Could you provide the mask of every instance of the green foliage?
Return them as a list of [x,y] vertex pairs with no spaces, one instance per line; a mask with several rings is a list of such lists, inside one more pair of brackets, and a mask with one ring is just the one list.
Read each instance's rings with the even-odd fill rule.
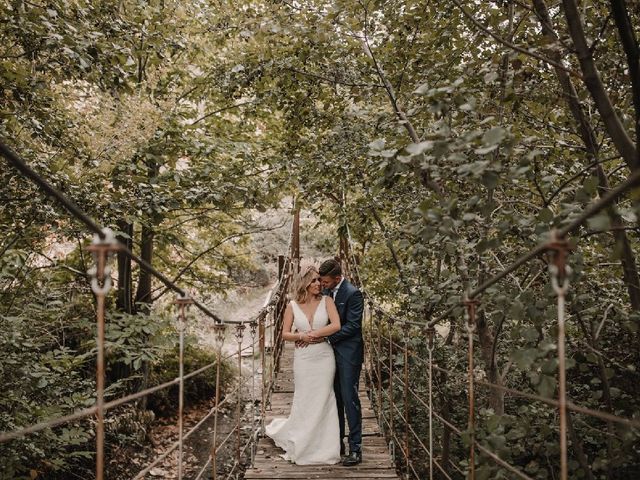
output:
[[[562,7],[549,5],[559,42],[544,37],[539,17],[521,2],[462,2],[477,24],[450,2],[255,2],[219,4],[172,2],[122,2],[117,5],[61,0],[42,5],[17,1],[0,6],[0,116],[0,133],[40,172],[103,224],[112,226],[136,250],[145,242],[153,244],[152,264],[204,295],[255,279],[261,268],[252,262],[247,234],[255,227],[252,214],[277,205],[284,194],[295,193],[321,222],[353,237],[366,290],[397,314],[419,322],[452,308],[438,340],[437,361],[462,375],[465,370],[466,334],[460,298],[549,236],[550,230],[567,224],[609,188],[624,179],[629,170],[582,75],[569,75],[597,146],[590,150],[554,69],[536,57],[559,57],[570,71],[581,70]],[[87,238],[59,207],[42,199],[34,187],[9,169],[0,169],[0,274],[5,379],[11,388],[0,401],[14,410],[2,420],[8,429],[46,417],[50,391],[80,406],[91,397],[93,333],[91,298],[84,276],[89,262],[80,248]],[[631,418],[638,410],[638,301],[633,299],[633,270],[637,275],[637,194],[633,192],[574,232],[567,323],[568,394],[574,403]],[[482,293],[476,364],[478,377],[549,398],[557,395],[556,305],[547,272],[549,255],[531,261]],[[153,296],[135,305],[135,289],[143,283],[136,268],[110,301],[108,360],[113,394],[138,388],[173,334],[162,313],[161,285],[152,284]],[[550,478],[557,469],[556,413],[545,406],[481,389],[477,439],[536,479]],[[626,58],[606,2],[582,2],[582,20],[605,91],[627,136],[634,137],[635,111]],[[577,414],[573,425],[595,478],[633,478],[638,472],[637,434]],[[465,378],[438,376],[436,410],[448,409],[453,424],[465,426]],[[10,458],[23,469],[50,456],[62,446],[46,433],[20,445],[28,460],[20,463],[14,442]],[[508,474],[480,454],[478,478],[506,478]],[[451,439],[451,460],[464,469],[467,449],[462,438]],[[425,369],[411,368],[413,386],[424,394]],[[572,450],[569,476],[587,477]],[[414,406],[415,428],[425,434],[425,412]],[[53,243],[71,245],[63,255],[51,256]],[[415,334],[416,358],[425,358],[425,346]],[[631,25],[639,25],[638,11],[628,8]],[[505,40],[508,44],[478,30],[478,23]]]
[[166,316],[157,314],[143,315],[133,315],[121,312],[115,312],[109,316],[105,332],[105,351],[109,363],[125,365],[134,371],[140,371],[144,363],[157,361],[161,355],[166,353],[171,341],[173,330]]
[[[213,398],[216,394],[216,365],[205,372],[190,378],[184,382],[184,400],[186,405],[190,405]],[[174,348],[153,363],[151,367],[150,380],[153,385],[157,385],[174,380],[179,377],[178,348]],[[175,414],[177,410],[179,394],[179,388],[177,384],[152,394],[148,398],[148,407],[160,416],[170,416]],[[217,360],[215,354],[195,345],[186,345],[184,352],[184,370],[185,374],[195,371],[208,365],[214,364]],[[220,384],[221,392],[225,391],[233,378],[233,372],[229,363],[223,361],[220,366]]]
[[[80,306],[65,303],[51,296],[36,299],[30,303],[20,303],[20,312],[0,316],[0,347],[4,353],[0,366],[0,376],[3,386],[0,396],[0,430],[9,431],[70,413],[77,409],[88,407],[94,403],[94,380],[84,373],[91,368],[93,353],[75,347],[65,336],[72,337],[90,325],[86,319],[71,314]],[[88,422],[75,422],[56,428],[47,430],[4,444],[0,445],[1,478],[22,478],[31,470],[65,471],[82,467],[86,455],[92,456],[92,429]],[[71,321],[66,327],[59,319],[66,317]]]

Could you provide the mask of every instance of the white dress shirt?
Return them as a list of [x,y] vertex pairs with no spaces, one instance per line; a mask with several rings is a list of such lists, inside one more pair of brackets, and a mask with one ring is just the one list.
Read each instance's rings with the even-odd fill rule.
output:
[[344,277],[343,276],[341,280],[339,283],[332,291],[332,298],[335,300],[337,293],[339,290],[341,286],[344,281]]

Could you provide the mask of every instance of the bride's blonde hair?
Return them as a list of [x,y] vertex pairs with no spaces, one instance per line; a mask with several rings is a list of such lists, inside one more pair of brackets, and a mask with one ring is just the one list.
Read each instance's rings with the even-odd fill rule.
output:
[[303,303],[307,301],[308,293],[307,289],[310,284],[314,276],[318,274],[318,271],[315,265],[308,265],[307,267],[302,267],[299,273],[295,277],[293,284],[292,292],[294,300],[298,303]]

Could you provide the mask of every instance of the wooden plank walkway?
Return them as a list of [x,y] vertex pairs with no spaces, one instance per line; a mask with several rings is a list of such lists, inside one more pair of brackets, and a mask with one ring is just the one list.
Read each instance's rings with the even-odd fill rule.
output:
[[[377,422],[365,389],[364,378],[360,379],[360,397],[363,415],[363,462],[357,466],[347,467],[340,465],[300,466],[286,461],[279,456],[282,452],[270,438],[262,438],[258,443],[254,467],[246,470],[244,479],[362,479],[377,480],[400,479],[397,475],[384,439],[380,432]],[[289,415],[293,394],[293,345],[287,344],[283,352],[280,372],[271,401],[272,410],[267,411],[267,416],[265,420],[267,424],[275,417],[285,417]]]

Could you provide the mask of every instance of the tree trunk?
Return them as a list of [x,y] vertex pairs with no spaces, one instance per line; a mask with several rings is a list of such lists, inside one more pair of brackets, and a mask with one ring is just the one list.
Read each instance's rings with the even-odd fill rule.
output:
[[[640,310],[640,282],[634,253],[627,235],[626,231],[619,227],[624,226],[624,221],[614,208],[608,209],[613,229],[614,238],[620,249],[621,261],[623,269],[623,276],[629,296],[630,305],[633,310]],[[583,109],[574,85],[566,71],[555,67],[556,74],[569,107],[578,125],[578,132],[588,152],[594,160],[598,160],[599,152],[598,143],[590,123]],[[550,16],[544,0],[534,0],[534,8],[542,27],[543,35],[553,42],[557,41],[558,37],[553,28]],[[600,196],[606,193],[610,188],[607,176],[601,164],[597,163],[594,169],[599,182],[599,187],[598,191]],[[559,51],[550,52],[551,59],[560,61],[561,57]]]
[[[489,382],[502,386],[503,382],[495,360],[495,338],[493,333],[486,320],[486,316],[484,311],[480,311],[477,316],[477,320],[476,324],[481,350],[481,354],[485,364],[485,370]],[[504,415],[504,391],[496,388],[490,388],[489,405],[497,415]]]
[[[635,115],[636,145],[636,151],[640,142],[640,50],[626,4],[625,0],[610,0],[611,7],[611,11],[617,27],[622,45],[626,55],[632,89],[632,93]],[[636,1],[632,0],[632,5]]]
[[[152,275],[144,269],[140,268],[139,275],[139,280],[135,300],[137,308],[148,312],[149,306],[151,300],[152,282]],[[141,258],[150,264],[152,264],[153,256],[153,245],[155,233],[152,226],[143,225],[141,235]]]
[[[139,273],[139,279],[136,297],[136,307],[138,311],[144,314],[149,314],[152,295],[152,275],[144,269],[140,268]],[[152,226],[143,225],[141,235],[141,258],[151,265],[153,258],[153,244],[155,233]],[[143,390],[148,386],[149,372],[149,361],[143,361],[141,367],[141,378],[135,387],[139,391]],[[138,405],[140,409],[146,409],[147,398],[145,395],[140,401]]]
[[574,428],[572,420],[572,415],[570,411],[566,412],[568,432],[571,439],[571,444],[580,465],[582,469],[585,473],[587,480],[594,480],[594,478],[586,455],[584,451],[582,442]]
[[[592,98],[607,131],[616,148],[631,170],[638,168],[637,152],[636,147],[624,127],[607,93],[587,42],[579,10],[575,0],[562,0],[568,27],[584,78],[584,83]],[[534,0],[534,4],[543,3],[543,0]]]
[[[603,394],[602,398],[606,406],[605,408],[609,413],[613,413],[613,406],[611,396],[610,384],[606,372],[606,368],[602,357],[598,354],[598,363],[599,373]],[[616,432],[613,424],[611,421],[607,421],[607,429],[609,433],[607,440],[607,458],[610,460],[607,463],[607,479],[613,479],[612,463],[614,456],[614,446],[612,440],[616,435]]]
[[[134,313],[133,304],[131,265],[131,260],[129,256],[119,251],[117,254],[118,273],[117,294],[116,307],[119,311],[130,314]],[[118,226],[119,230],[128,236],[126,237],[118,235],[118,240],[126,246],[130,250],[132,249],[133,225],[124,221],[119,221]]]
[[[445,472],[449,472],[449,467],[451,444],[451,434],[452,432],[447,425],[443,425],[443,432],[441,440],[441,466]],[[449,395],[444,400],[442,408],[442,416],[444,420],[450,423],[451,421],[450,414],[452,405]],[[442,385],[446,384],[447,376],[444,372],[442,375]]]

